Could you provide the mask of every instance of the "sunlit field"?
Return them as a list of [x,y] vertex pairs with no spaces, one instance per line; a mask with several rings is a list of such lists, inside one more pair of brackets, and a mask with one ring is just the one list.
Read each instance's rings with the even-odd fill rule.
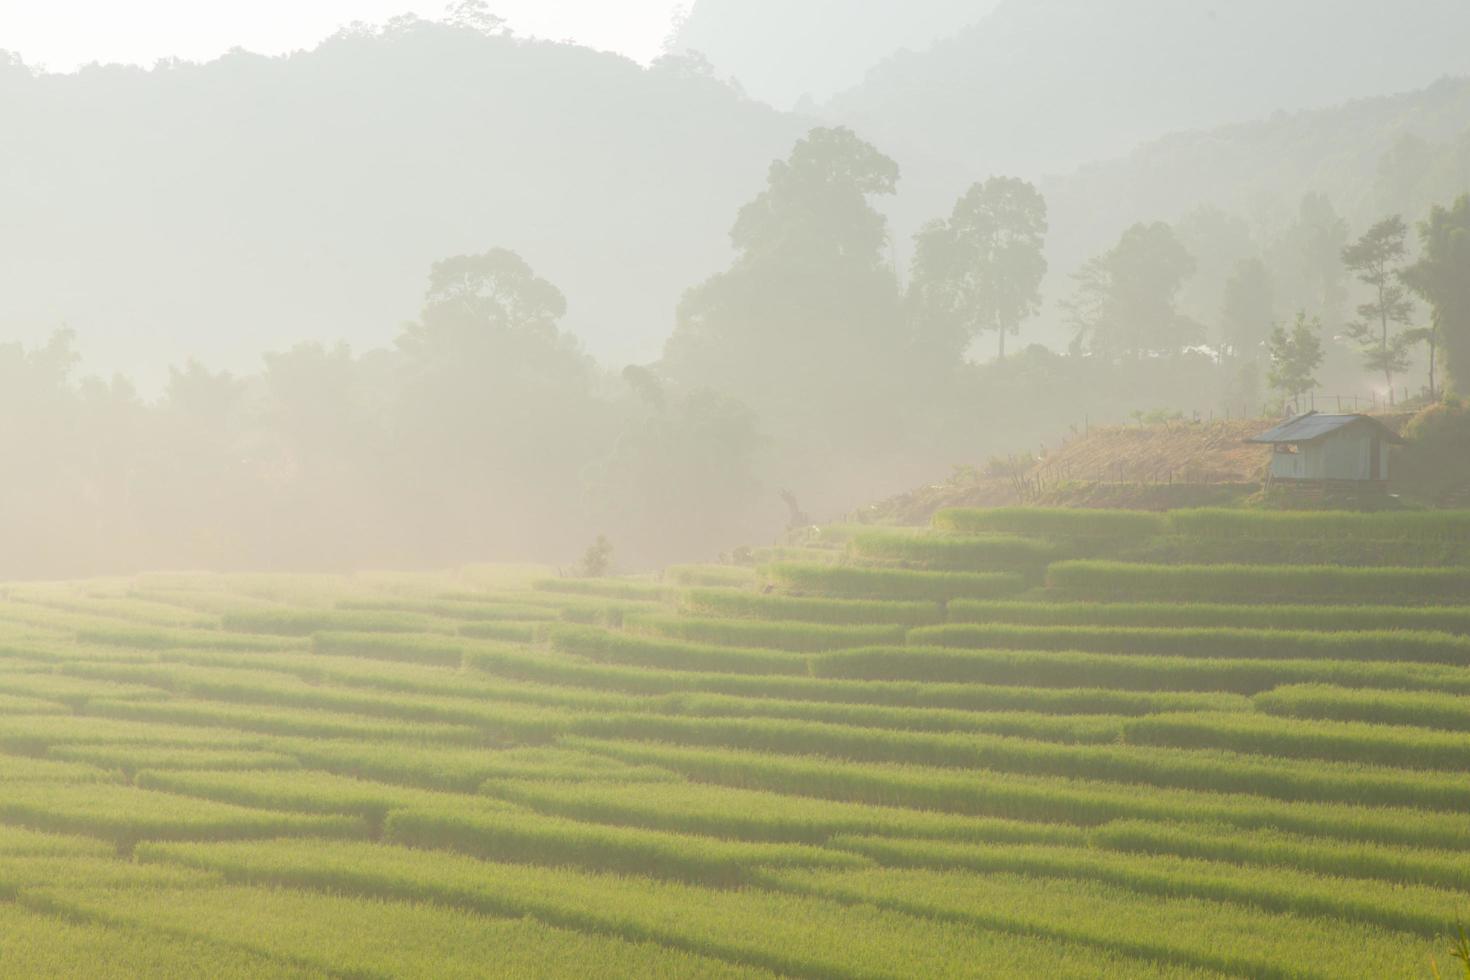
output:
[[1451,936],[1470,902],[1470,514],[1123,513],[1001,510],[943,512],[931,530],[830,527],[751,566],[684,566],[639,579],[562,578],[535,568],[467,567],[439,574],[326,576],[172,575],[3,587],[0,638],[0,973],[90,976],[1375,976],[1454,976]]

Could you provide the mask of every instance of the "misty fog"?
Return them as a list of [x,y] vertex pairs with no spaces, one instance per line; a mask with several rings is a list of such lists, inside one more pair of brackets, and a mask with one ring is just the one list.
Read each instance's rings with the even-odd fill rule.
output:
[[[1451,231],[1464,221],[1470,162],[1470,7],[1456,0],[1201,4],[1129,0],[740,3],[698,0],[669,26],[663,55],[647,66],[622,55],[518,34],[482,4],[343,28],[308,49],[270,57],[238,49],[206,63],[94,64],[64,74],[31,67],[23,51],[0,55],[0,426],[9,466],[0,496],[0,576],[54,577],[168,567],[322,569],[500,559],[568,562],[603,534],[631,569],[767,543],[793,522],[830,519],[987,461],[1033,454],[1078,428],[1170,413],[1202,418],[1268,415],[1316,397],[1374,404],[1431,395],[1470,375]],[[1362,310],[1373,290],[1344,252],[1397,215],[1393,272],[1411,284],[1378,340]],[[1310,388],[1289,389],[1272,370],[1301,323],[1323,348]]]

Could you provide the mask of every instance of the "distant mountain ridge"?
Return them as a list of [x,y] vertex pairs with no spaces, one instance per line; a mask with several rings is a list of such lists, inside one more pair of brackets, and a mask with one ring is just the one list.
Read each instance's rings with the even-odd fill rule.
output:
[[309,51],[275,59],[237,52],[207,64],[88,68],[70,75],[34,75],[18,63],[0,61],[0,338],[35,337],[65,323],[100,367],[143,375],[194,354],[216,367],[255,367],[260,351],[309,340],[385,343],[419,310],[431,262],[501,246],[515,250],[568,295],[568,325],[594,354],[615,364],[657,357],[682,291],[728,262],[727,232],[736,209],[762,185],[770,160],[783,155],[809,124],[761,105],[677,61],[649,71],[626,59],[564,44],[526,42],[418,20],[376,32],[344,32]]
[[1420,88],[1447,74],[1470,73],[1470,5],[1460,0],[1401,0],[1392,4],[1360,0],[1238,0],[1203,3],[1155,0],[1005,0],[987,17],[920,53],[898,53],[873,69],[861,83],[831,99],[823,109],[828,117],[850,123],[881,145],[912,148],[916,156],[969,164],[977,170],[1031,175],[1068,170],[1089,161],[1120,155],[1138,144],[1181,129],[1199,130],[1287,111],[1335,105],[1352,99]]
[[1114,160],[1090,164],[1066,176],[1048,179],[1043,185],[1054,214],[1054,241],[1066,272],[1135,220],[1173,220],[1196,207],[1209,206],[1242,216],[1268,233],[1292,218],[1299,199],[1308,192],[1326,193],[1357,233],[1385,215],[1400,214],[1411,222],[1423,217],[1433,203],[1445,203],[1470,190],[1470,78],[1445,78],[1421,90],[1352,101],[1332,108],[1276,114],[1267,119],[1206,130],[1178,133],[1147,143]]
[[752,96],[783,108],[794,106],[805,97],[818,103],[859,82],[868,70],[901,49],[922,50],[984,17],[1000,0],[807,0],[697,0],[670,40],[670,51],[696,50],[707,58],[722,76],[733,76]]

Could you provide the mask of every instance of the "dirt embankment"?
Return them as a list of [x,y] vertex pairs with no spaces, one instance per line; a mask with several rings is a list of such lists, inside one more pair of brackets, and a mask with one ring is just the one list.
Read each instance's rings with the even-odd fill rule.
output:
[[1100,427],[1068,442],[1036,463],[1030,474],[1045,486],[1074,481],[1097,483],[1154,483],[1235,484],[1260,482],[1270,457],[1268,448],[1245,442],[1275,425],[1273,420],[1221,420],[1195,423],[1181,421],[1149,426]]
[[[857,522],[917,525],[926,524],[936,511],[949,507],[989,507],[1025,504],[1074,507],[1152,510],[1236,504],[1260,490],[1270,458],[1270,448],[1245,441],[1280,423],[1280,419],[1239,419],[1101,427],[1068,437],[1056,448],[1047,447],[1040,458],[991,459],[983,468],[959,467],[949,481],[910,491],[854,513],[850,518]],[[1402,412],[1375,416],[1395,431],[1401,432],[1414,415]]]
[[993,459],[981,469],[959,467],[949,482],[918,488],[853,514],[854,520],[874,523],[925,524],[936,511],[949,507],[989,507],[1028,503],[1084,507],[1118,507],[1148,509],[1225,504],[1254,491],[1262,480],[1269,457],[1269,449],[1244,442],[1276,424],[1274,420],[1224,420],[1205,422],[1176,421],[1157,425],[1098,427],[1068,439],[1039,458]]

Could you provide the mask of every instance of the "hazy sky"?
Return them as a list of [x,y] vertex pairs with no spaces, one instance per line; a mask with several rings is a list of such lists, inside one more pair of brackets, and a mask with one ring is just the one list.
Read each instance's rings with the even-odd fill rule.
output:
[[[0,49],[18,52],[27,63],[62,72],[92,61],[152,64],[160,58],[173,56],[205,61],[235,46],[269,55],[312,46],[342,25],[357,20],[379,23],[407,11],[431,20],[442,18],[445,0],[139,0],[0,0]],[[618,51],[645,62],[658,55],[675,11],[683,5],[679,0],[490,0],[489,8],[507,19],[517,33],[556,40],[571,39],[591,47]]]

